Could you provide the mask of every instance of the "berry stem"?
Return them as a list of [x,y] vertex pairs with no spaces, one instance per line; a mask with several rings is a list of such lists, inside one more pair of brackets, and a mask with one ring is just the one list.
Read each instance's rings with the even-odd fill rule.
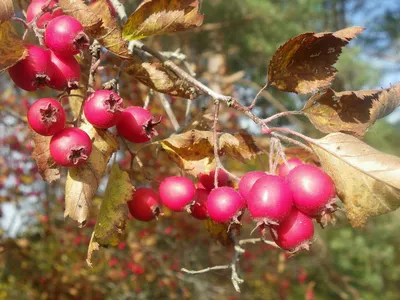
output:
[[267,124],[274,120],[279,118],[281,117],[285,117],[289,115],[301,115],[304,113],[301,111],[285,111],[283,112],[277,113],[268,118],[262,120],[261,124]]

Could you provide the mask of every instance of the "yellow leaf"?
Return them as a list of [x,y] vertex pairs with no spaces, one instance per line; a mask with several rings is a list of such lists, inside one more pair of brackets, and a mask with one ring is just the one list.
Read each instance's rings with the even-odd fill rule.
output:
[[0,72],[1,72],[11,67],[21,60],[25,58],[28,53],[26,48],[24,47],[22,39],[18,36],[10,22],[6,22],[1,24],[0,25]]
[[14,13],[13,1],[11,0],[0,0],[0,24],[9,20],[10,20]]
[[225,223],[217,223],[211,220],[212,219],[207,219],[204,224],[206,229],[209,233],[213,239],[217,240],[219,242],[224,246],[228,246],[232,245],[232,241],[229,236],[228,232],[229,224]]

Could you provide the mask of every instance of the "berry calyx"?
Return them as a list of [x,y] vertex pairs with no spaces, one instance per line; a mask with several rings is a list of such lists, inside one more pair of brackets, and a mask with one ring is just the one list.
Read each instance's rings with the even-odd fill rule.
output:
[[173,211],[179,212],[184,210],[193,200],[196,190],[194,184],[188,179],[184,177],[178,176],[172,176],[164,179],[161,183],[159,187],[159,192],[160,198],[164,206],[165,206]]
[[66,128],[61,131],[53,136],[50,142],[50,153],[55,162],[60,165],[66,167],[77,167],[83,165],[89,158],[92,151],[92,143],[90,138],[88,134],[82,130],[77,128]]
[[220,187],[212,190],[208,196],[206,204],[209,216],[213,221],[221,223],[230,222],[239,223],[238,218],[242,213],[242,209],[244,209],[246,204],[244,199],[240,195],[237,191],[230,187]]
[[149,111],[141,107],[136,106],[126,107],[122,113],[117,122],[116,126],[118,134],[122,137],[131,142],[136,143],[144,143],[150,141],[153,136],[158,134],[156,130],[155,131],[155,126],[161,122],[161,118],[158,120],[155,119]]
[[201,220],[209,219],[208,218],[208,212],[206,204],[209,193],[209,191],[205,189],[199,188],[197,188],[193,203],[192,204],[190,208],[191,214],[194,218]]
[[246,173],[241,179],[240,179],[238,188],[239,192],[243,198],[247,201],[250,191],[256,181],[262,177],[267,175],[266,173],[259,171],[254,171]]
[[264,224],[268,225],[273,224],[278,224],[284,220],[290,212],[293,204],[292,192],[284,179],[278,176],[270,175],[264,175],[255,182],[248,195],[247,200],[247,204],[249,212],[252,217],[257,223],[259,225]]
[[57,17],[48,22],[45,33],[45,42],[48,48],[55,52],[60,56],[72,56],[78,54],[89,47],[89,40],[88,36],[84,33],[84,29],[82,25],[79,21],[74,18],[70,16],[63,15],[58,17]]
[[324,213],[331,212],[334,210],[335,195],[336,193],[334,183],[330,176],[321,169],[315,166],[305,164],[296,167],[287,175],[286,180],[293,194],[293,203],[302,212],[312,217],[315,217]]
[[160,201],[159,196],[153,189],[149,188],[138,188],[134,192],[131,200],[127,202],[130,213],[135,219],[146,222],[150,221],[157,217],[160,213]]
[[114,126],[117,122],[123,110],[123,101],[121,97],[113,91],[107,90],[98,90],[90,95],[86,101],[84,107],[84,111],[86,118],[92,125],[96,127],[105,129]]
[[292,158],[292,159],[287,160],[287,163],[283,163],[279,165],[278,171],[278,175],[283,177],[287,176],[289,172],[298,166],[303,164],[304,163],[300,160],[296,158]]
[[[200,173],[198,177],[199,182],[205,189],[210,190],[214,189],[215,170],[213,170],[209,173]],[[225,186],[228,184],[229,180],[229,176],[224,170],[220,169],[218,169],[218,173],[217,177],[218,183],[218,187]]]
[[[42,12],[42,8],[46,5],[48,1],[46,0],[33,0],[27,9],[27,13],[26,18],[28,23],[32,22],[35,17],[40,13]],[[37,21],[36,24],[38,28],[42,29],[46,26],[49,21],[59,16],[63,15],[62,9],[58,9],[53,12],[54,13],[47,12],[42,15]],[[49,4],[48,8],[52,8],[53,6],[57,4],[57,2],[53,0]]]
[[65,90],[70,90],[79,88],[80,70],[80,66],[76,59],[72,56],[62,57],[64,56],[59,56],[51,50],[50,61],[50,70],[49,74],[50,78],[48,84],[51,88],[62,91]]
[[34,45],[28,45],[26,46],[28,54],[27,57],[8,69],[9,74],[14,83],[19,87],[27,91],[35,91],[46,86],[46,85],[50,79],[48,72],[50,63],[50,51]]
[[28,122],[32,129],[39,134],[45,136],[50,136],[55,134],[61,131],[65,126],[66,119],[65,112],[63,108],[60,103],[56,100],[51,98],[42,98],[34,103],[29,109],[27,116]]
[[296,252],[302,249],[309,250],[309,247],[312,242],[314,233],[314,226],[311,218],[305,214],[295,208],[293,208],[287,218],[277,226],[271,226],[270,231],[271,235],[276,244],[283,249],[292,252]]

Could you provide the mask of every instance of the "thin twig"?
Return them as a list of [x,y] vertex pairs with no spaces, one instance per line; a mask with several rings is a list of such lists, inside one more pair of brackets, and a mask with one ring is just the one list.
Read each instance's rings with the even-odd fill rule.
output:
[[208,267],[204,269],[198,270],[189,270],[185,268],[181,268],[181,271],[190,274],[201,274],[216,270],[225,270],[231,268],[231,266],[229,265],[217,265],[219,266]]
[[168,116],[168,117],[172,124],[174,128],[175,132],[176,132],[179,130],[180,126],[178,121],[174,113],[168,100],[164,94],[157,92],[157,95],[164,109]]
[[110,4],[112,5],[120,19],[121,19],[122,23],[125,24],[127,20],[127,16],[124,5],[119,2],[121,1],[115,0],[109,0]]
[[279,118],[282,117],[288,117],[290,115],[301,115],[304,113],[301,111],[284,111],[286,112],[282,112],[275,114],[268,118],[262,120],[262,124],[267,124],[274,120]]
[[268,81],[259,91],[256,95],[252,102],[248,107],[249,110],[252,110],[256,104],[257,101],[261,93],[267,88],[268,88],[269,85]]
[[214,187],[218,189],[218,178],[220,166],[221,165],[218,151],[219,151],[218,135],[217,131],[219,112],[220,106],[220,102],[217,100],[215,100],[214,116],[213,125],[213,140],[214,156],[216,163],[215,173],[214,178]]

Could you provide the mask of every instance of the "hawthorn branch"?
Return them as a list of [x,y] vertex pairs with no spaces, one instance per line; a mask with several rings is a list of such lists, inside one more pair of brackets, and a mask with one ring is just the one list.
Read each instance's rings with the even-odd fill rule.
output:
[[127,21],[127,14],[125,8],[123,4],[121,4],[119,0],[111,0],[109,1],[112,6],[115,10],[117,14],[121,20],[124,25]]
[[174,113],[168,100],[164,94],[157,92],[157,95],[160,100],[160,101],[170,120],[174,128],[175,132],[177,132],[180,128],[179,122],[178,121]]

